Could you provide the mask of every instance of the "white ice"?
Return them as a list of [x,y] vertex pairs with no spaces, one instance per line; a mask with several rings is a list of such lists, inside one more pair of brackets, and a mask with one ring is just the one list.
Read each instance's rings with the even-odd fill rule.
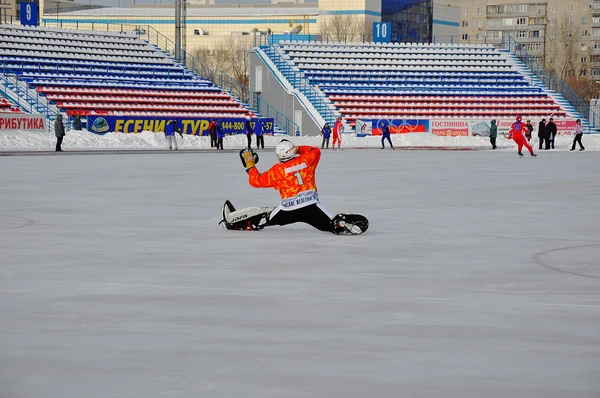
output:
[[[486,397],[598,398],[600,391],[600,287],[599,161],[596,152],[542,152],[538,158],[518,159],[514,150],[461,152],[371,150],[326,151],[316,176],[323,204],[332,212],[355,212],[367,215],[372,225],[367,233],[357,237],[333,236],[300,224],[251,232],[223,231],[218,225],[221,204],[228,198],[237,206],[277,204],[277,192],[250,188],[236,153],[135,154],[131,155],[0,157],[0,398],[224,397],[233,398],[309,398]],[[260,169],[264,170],[275,161],[271,152],[261,152]]]

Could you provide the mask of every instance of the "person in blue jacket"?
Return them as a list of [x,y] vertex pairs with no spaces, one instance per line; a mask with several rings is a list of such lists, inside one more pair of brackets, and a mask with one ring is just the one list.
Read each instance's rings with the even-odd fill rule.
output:
[[381,141],[382,145],[382,149],[386,148],[385,147],[385,139],[387,139],[392,149],[395,149],[393,145],[391,140],[391,136],[390,132],[389,125],[385,125],[382,129],[382,139]]
[[331,133],[331,128],[328,123],[327,124],[326,122],[321,131],[321,134],[323,135],[322,146],[321,144],[321,149],[328,149]]
[[175,137],[175,132],[179,133],[182,138],[183,138],[181,131],[177,126],[176,122],[173,120],[169,120],[166,125],[165,130],[165,135],[169,144],[169,150],[173,149],[178,150],[178,146],[177,141]]
[[262,128],[262,123],[261,123],[257,121],[256,124],[255,132],[257,143],[257,149],[261,149],[260,148],[264,149],[264,138]]
[[223,139],[225,135],[222,128],[221,123],[218,119],[216,122],[217,146],[216,147],[217,150],[220,150],[218,149],[224,150],[223,145]]

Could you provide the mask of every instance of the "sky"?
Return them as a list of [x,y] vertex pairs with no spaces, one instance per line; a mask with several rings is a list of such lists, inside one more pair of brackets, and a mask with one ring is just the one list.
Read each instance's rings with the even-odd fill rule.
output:
[[[115,7],[130,7],[134,4],[134,0],[77,0],[75,1],[81,3],[94,4]],[[266,3],[270,4],[272,2],[269,0],[216,0],[216,4],[253,4]],[[144,4],[174,4],[175,0],[135,0],[135,5]],[[316,0],[313,1],[309,0],[305,0],[305,2],[316,2]]]

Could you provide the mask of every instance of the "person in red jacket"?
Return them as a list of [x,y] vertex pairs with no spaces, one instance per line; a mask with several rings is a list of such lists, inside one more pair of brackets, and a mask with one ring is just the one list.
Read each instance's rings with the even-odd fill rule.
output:
[[336,143],[336,141],[338,146],[338,150],[342,148],[340,148],[341,142],[341,136],[343,129],[342,117],[338,117],[337,120],[334,125],[333,130],[333,142],[332,149],[335,150]]
[[538,156],[534,154],[534,153],[532,148],[527,141],[525,136],[529,131],[526,126],[526,125],[521,122],[522,119],[521,116],[517,116],[516,122],[512,124],[509,133],[508,138],[510,139],[512,138],[518,146],[518,155],[522,157],[523,156],[522,151],[524,145],[529,151],[532,157]]

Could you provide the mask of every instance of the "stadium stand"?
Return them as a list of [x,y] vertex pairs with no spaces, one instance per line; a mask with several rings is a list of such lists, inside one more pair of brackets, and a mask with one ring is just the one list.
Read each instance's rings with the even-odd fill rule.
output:
[[0,113],[22,113],[21,109],[19,107],[15,106],[9,101],[5,98],[2,97],[2,94],[0,94]]
[[68,115],[168,116],[238,117],[250,114],[249,109],[241,102],[209,81],[202,79],[155,47],[139,39],[135,35],[122,32],[108,32],[73,30],[7,25],[0,25],[0,60],[7,68]]
[[301,72],[310,83],[319,89],[341,115],[352,124],[358,119],[387,118],[420,118],[427,117],[450,118],[497,118],[521,115],[525,118],[537,118],[552,115],[557,117],[566,116],[565,110],[541,88],[532,84],[510,63],[505,55],[491,45],[483,45],[411,43],[356,43],[348,44],[334,43],[281,41],[275,48],[291,67]]

